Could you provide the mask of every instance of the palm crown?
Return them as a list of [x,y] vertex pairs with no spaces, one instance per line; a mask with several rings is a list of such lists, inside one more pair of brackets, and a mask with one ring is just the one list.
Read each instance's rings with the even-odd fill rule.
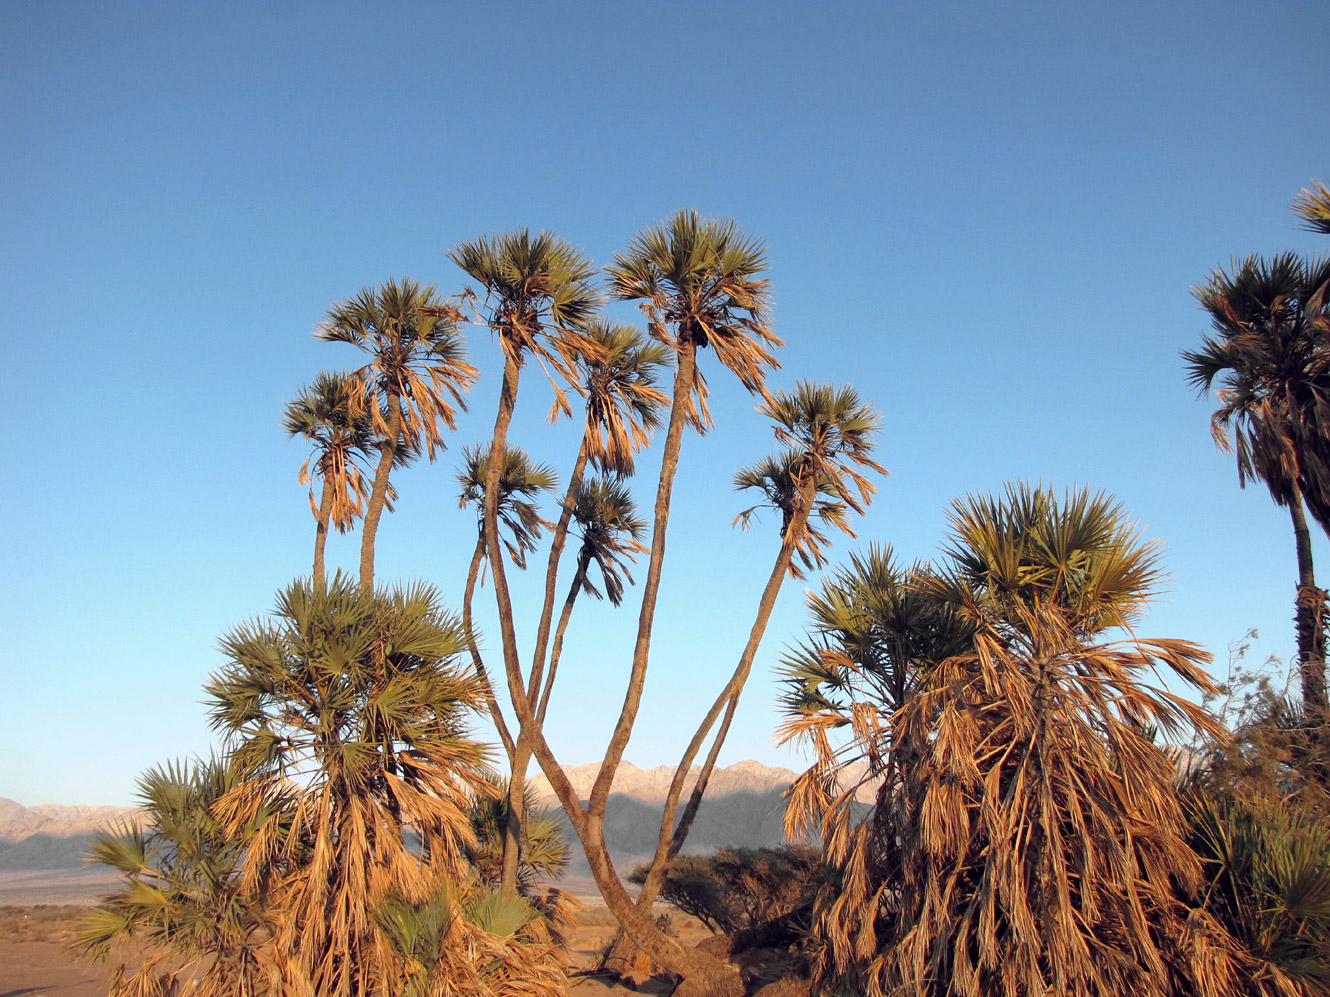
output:
[[[607,597],[616,607],[623,600],[624,581],[633,582],[625,562],[637,560],[634,555],[648,550],[641,542],[646,533],[646,523],[636,512],[636,507],[626,486],[601,476],[585,481],[575,497],[573,516],[583,540],[578,557],[577,577],[582,587],[595,598]],[[587,571],[593,561],[600,569],[605,587],[604,595],[591,583]]]
[[[580,356],[597,353],[597,347],[582,333],[601,302],[592,282],[596,269],[581,252],[551,232],[532,234],[526,228],[513,232],[462,242],[449,252],[449,258],[483,286],[487,305],[486,323],[499,340],[506,358],[520,366],[529,354],[554,367],[568,383],[575,381],[574,365]],[[571,413],[562,387],[550,377],[557,397],[550,415]]]
[[632,325],[596,319],[588,327],[586,336],[600,348],[594,353],[578,357],[582,388],[586,397],[586,437],[588,458],[603,471],[631,476],[635,468],[634,454],[646,446],[650,434],[661,424],[661,412],[668,404],[668,397],[655,386],[659,372],[669,361],[669,350],[664,345],[647,341],[640,331]]
[[[606,268],[613,298],[638,302],[648,317],[649,334],[678,349],[686,341],[692,348],[712,347],[721,363],[734,372],[749,391],[765,396],[765,372],[780,365],[771,350],[783,343],[769,328],[770,281],[758,276],[767,264],[762,243],[745,236],[733,221],[702,217],[696,210],[683,210],[658,227],[636,234],[625,253],[616,253],[613,264]],[[699,371],[691,387],[688,416],[698,430],[711,426],[705,380]]]
[[[505,538],[504,545],[518,568],[526,568],[526,554],[535,549],[542,528],[548,528],[550,524],[540,517],[538,506],[530,499],[557,486],[558,478],[552,467],[534,462],[525,451],[519,448],[507,448],[499,471],[497,512],[500,524],[505,527],[511,539]],[[475,506],[479,517],[483,517],[485,490],[490,458],[490,449],[487,445],[463,448],[464,468],[455,476],[462,489],[459,495],[459,507]]]
[[470,389],[479,372],[466,362],[457,310],[439,299],[436,287],[405,278],[399,282],[391,279],[377,289],[365,288],[355,297],[334,306],[316,335],[325,340],[348,343],[373,355],[371,360],[356,373],[382,404],[369,408],[376,433],[382,438],[391,435],[392,406],[400,406],[400,441],[410,450],[427,453],[431,461],[442,446],[442,428],[455,429],[456,407],[466,408],[461,394]]
[[[292,436],[301,436],[312,444],[313,452],[300,469],[299,480],[302,485],[317,477],[332,485],[328,522],[344,534],[362,513],[368,490],[365,462],[372,454],[375,444],[373,425],[369,412],[372,406],[367,387],[356,377],[344,371],[339,373],[321,372],[283,411],[282,426]],[[311,509],[317,520],[322,515],[312,485],[309,494]]]
[[1236,451],[1240,481],[1263,480],[1277,504],[1288,506],[1299,490],[1316,520],[1330,531],[1330,418],[1330,311],[1326,308],[1330,286],[1330,258],[1310,262],[1286,252],[1268,260],[1252,255],[1236,265],[1232,276],[1218,270],[1192,291],[1210,316],[1217,335],[1205,337],[1201,350],[1184,352],[1189,382],[1204,392],[1218,384],[1216,396],[1221,404],[1212,417],[1212,430],[1219,447]]

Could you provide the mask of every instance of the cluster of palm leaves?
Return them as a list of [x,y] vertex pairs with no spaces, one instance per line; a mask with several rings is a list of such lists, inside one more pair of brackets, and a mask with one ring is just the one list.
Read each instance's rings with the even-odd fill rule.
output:
[[115,941],[137,942],[148,954],[134,970],[122,969],[113,989],[116,994],[174,994],[192,978],[205,993],[353,995],[367,992],[558,994],[564,978],[556,940],[531,924],[546,917],[523,893],[500,894],[486,883],[475,813],[498,795],[487,769],[489,750],[472,736],[471,719],[484,705],[478,680],[460,663],[466,642],[460,620],[443,611],[432,588],[416,585],[368,593],[339,573],[329,583],[298,581],[282,592],[273,615],[236,627],[220,642],[228,663],[206,686],[214,726],[225,736],[226,759],[150,772],[140,783],[150,825],[99,836],[92,856],[122,872],[126,885],[94,911],[82,941],[93,954],[108,955]]

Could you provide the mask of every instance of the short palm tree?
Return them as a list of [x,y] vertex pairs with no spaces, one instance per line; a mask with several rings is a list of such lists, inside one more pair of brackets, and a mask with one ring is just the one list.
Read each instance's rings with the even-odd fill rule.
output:
[[1281,798],[1241,799],[1212,787],[1192,784],[1184,794],[1191,843],[1204,866],[1204,909],[1222,923],[1237,943],[1242,972],[1233,993],[1248,997],[1309,997],[1330,993],[1330,832],[1322,815]]
[[189,976],[196,980],[194,992],[207,997],[248,996],[275,992],[265,968],[270,927],[264,908],[263,883],[255,891],[242,888],[241,867],[254,829],[275,815],[265,809],[236,834],[227,832],[210,808],[238,785],[238,772],[222,761],[213,759],[192,764],[169,764],[146,772],[138,782],[143,824],[129,824],[116,832],[102,831],[93,836],[89,851],[91,860],[117,870],[124,884],[90,911],[81,925],[77,945],[101,960],[109,957],[116,943],[125,942],[143,956],[132,973],[127,963],[119,965],[110,987],[113,997],[180,992]]
[[360,563],[360,584],[367,593],[373,590],[375,540],[380,519],[389,498],[389,474],[403,453],[425,453],[432,461],[442,445],[442,428],[455,429],[455,405],[464,408],[462,394],[470,389],[479,373],[467,361],[458,328],[460,312],[439,298],[436,287],[407,279],[389,280],[377,288],[364,288],[356,297],[334,305],[316,334],[324,340],[348,343],[372,355],[370,361],[356,372],[374,401],[369,410],[380,453],[364,518]]
[[[870,994],[1005,995],[1227,994],[1237,976],[1225,929],[1202,911],[1188,911],[1177,896],[1198,890],[1203,877],[1173,785],[1174,761],[1154,740],[1197,728],[1217,737],[1218,727],[1189,700],[1144,681],[1157,668],[1200,690],[1212,690],[1202,649],[1185,641],[1141,638],[1134,629],[1159,579],[1158,555],[1109,499],[1081,491],[1059,499],[1041,489],[1014,486],[1001,498],[973,498],[956,504],[944,564],[905,581],[905,588],[934,607],[908,606],[897,576],[875,605],[858,606],[854,590],[824,593],[831,618],[850,617],[854,632],[882,643],[869,649],[823,641],[811,668],[801,661],[789,675],[793,715],[783,733],[808,741],[817,763],[795,783],[788,825],[820,827],[840,884],[823,898],[814,931],[825,944],[814,968],[824,987]],[[856,761],[885,774],[887,755],[898,759],[876,788],[876,805],[866,818],[842,804],[843,781]],[[856,612],[894,622],[879,635],[853,621]]]
[[1200,350],[1184,352],[1189,382],[1205,393],[1213,388],[1220,405],[1212,417],[1213,436],[1221,449],[1236,451],[1240,484],[1262,480],[1275,502],[1289,510],[1293,525],[1298,568],[1296,609],[1298,653],[1304,702],[1317,716],[1328,709],[1325,676],[1325,594],[1315,583],[1311,541],[1303,506],[1330,532],[1330,309],[1330,258],[1310,263],[1286,252],[1267,260],[1252,255],[1236,266],[1232,276],[1218,270],[1192,291],[1210,316],[1216,335],[1206,337]]
[[442,611],[436,593],[424,584],[367,594],[339,573],[325,587],[297,580],[280,595],[274,615],[235,628],[220,641],[227,663],[206,685],[213,726],[225,734],[241,782],[211,808],[230,834],[252,826],[266,807],[282,817],[261,822],[248,841],[242,889],[266,888],[272,928],[274,968],[295,992],[344,996],[375,991],[393,978],[398,966],[390,941],[376,925],[375,911],[390,899],[423,904],[445,883],[462,883],[468,871],[467,850],[473,843],[469,814],[472,795],[489,791],[484,774],[488,751],[471,737],[470,721],[484,705],[479,685],[456,661],[466,646],[461,622]]
[[[313,566],[315,580],[325,579],[324,556],[329,525],[346,533],[363,513],[369,490],[366,479],[366,463],[376,448],[370,409],[372,405],[366,386],[356,377],[344,371],[339,373],[322,372],[284,408],[282,425],[289,435],[302,437],[312,445],[313,451],[299,470],[300,484],[310,484],[309,502],[317,524]],[[316,503],[313,482],[316,477],[322,481],[320,496]]]

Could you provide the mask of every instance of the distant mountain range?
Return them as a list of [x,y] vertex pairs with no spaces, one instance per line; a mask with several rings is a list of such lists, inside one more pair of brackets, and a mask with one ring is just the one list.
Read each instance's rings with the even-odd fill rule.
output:
[[[0,797],[0,876],[21,877],[27,882],[46,873],[64,876],[83,869],[89,837],[96,831],[140,818],[141,811],[132,808],[46,805],[27,807]],[[797,775],[790,769],[766,766],[754,761],[743,761],[714,771],[685,850],[692,853],[708,852],[718,847],[773,846],[783,842],[784,792]],[[654,851],[664,801],[674,770],[666,765],[643,770],[624,762],[618,770],[606,812],[606,839],[619,872],[624,876]],[[564,769],[582,799],[588,797],[598,766],[594,763]],[[531,780],[532,789],[545,806],[558,807],[547,780],[536,770]],[[580,889],[587,867],[577,849],[569,873]],[[685,794],[691,790],[696,770],[686,784]]]

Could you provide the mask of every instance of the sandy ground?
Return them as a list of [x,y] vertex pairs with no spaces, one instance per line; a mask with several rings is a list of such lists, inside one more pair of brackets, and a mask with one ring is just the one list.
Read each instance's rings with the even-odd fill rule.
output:
[[[103,997],[107,992],[112,966],[84,961],[68,949],[75,919],[82,910],[78,905],[56,906],[48,902],[55,898],[47,891],[47,903],[40,906],[3,905],[0,909],[0,997]],[[612,938],[616,924],[598,896],[582,898],[584,906],[578,917],[579,923],[570,936],[569,961],[581,971],[593,970],[599,954]],[[601,993],[667,995],[673,987],[663,979],[647,980],[635,988],[590,975],[578,975],[571,980],[570,993],[576,997],[592,997]],[[661,910],[670,917],[671,930],[684,945],[693,945],[710,934],[705,927],[695,920],[673,911]]]

